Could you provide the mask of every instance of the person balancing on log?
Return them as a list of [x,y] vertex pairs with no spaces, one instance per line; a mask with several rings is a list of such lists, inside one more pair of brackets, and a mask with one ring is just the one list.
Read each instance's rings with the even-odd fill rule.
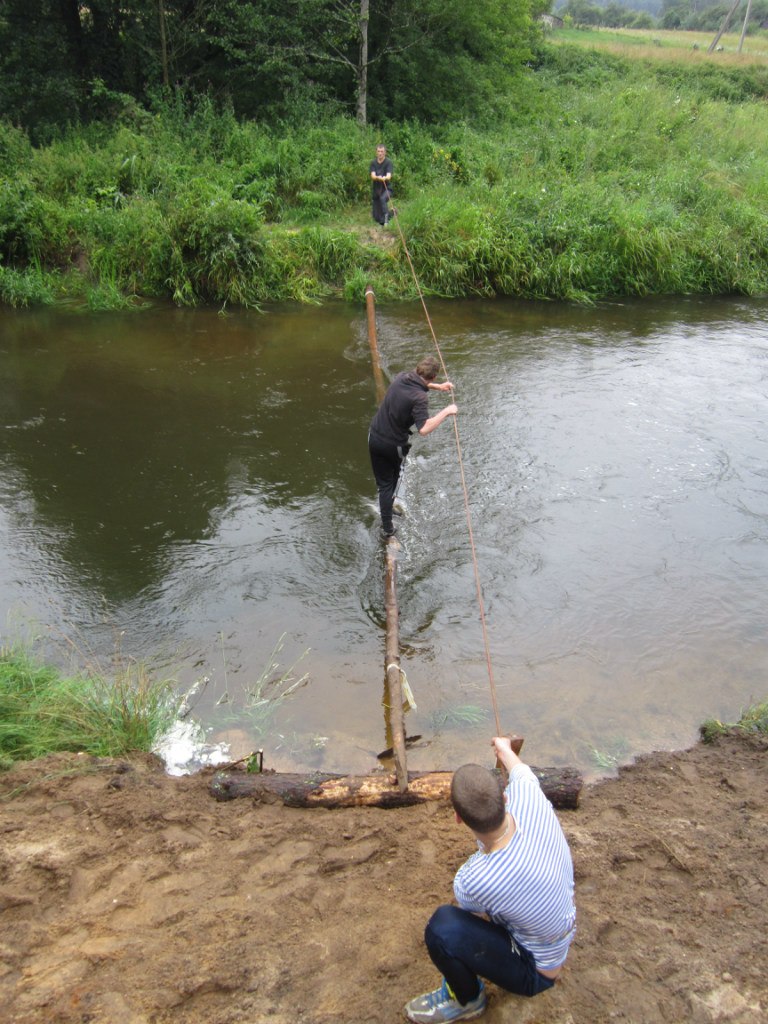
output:
[[430,390],[449,392],[453,387],[450,382],[434,383],[441,365],[435,356],[425,356],[413,371],[400,372],[391,383],[370,425],[368,440],[370,458],[378,493],[382,532],[385,538],[394,536],[393,513],[394,497],[404,461],[410,449],[409,438],[414,425],[420,435],[427,435],[437,428],[444,420],[458,413],[457,404],[450,403],[433,416],[429,417],[428,394]]
[[574,882],[571,855],[560,824],[533,771],[518,758],[508,737],[493,737],[492,745],[509,778],[505,791],[498,774],[476,764],[466,764],[453,773],[451,799],[457,822],[466,824],[475,836],[479,850],[460,867],[453,882],[457,905],[440,905],[426,925],[425,939],[429,955],[444,977],[439,987],[406,1003],[405,1016],[416,1024],[434,1024],[478,1018],[486,1009],[486,993],[483,978],[510,992],[529,997],[551,988],[562,970],[575,930]]

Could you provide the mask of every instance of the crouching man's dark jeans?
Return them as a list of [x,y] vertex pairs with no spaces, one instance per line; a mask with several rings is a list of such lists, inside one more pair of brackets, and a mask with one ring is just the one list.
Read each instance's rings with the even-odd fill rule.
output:
[[441,972],[458,1000],[463,1005],[477,997],[479,990],[478,976],[484,978],[506,990],[522,996],[533,996],[553,986],[555,982],[538,972],[532,954],[514,940],[506,928],[453,905],[445,905],[438,908],[428,923],[425,932],[425,941],[432,961]]

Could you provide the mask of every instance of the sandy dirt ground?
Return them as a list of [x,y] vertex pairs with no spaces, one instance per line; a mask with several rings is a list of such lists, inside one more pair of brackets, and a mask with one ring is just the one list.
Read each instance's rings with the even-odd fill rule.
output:
[[[434,905],[450,900],[453,872],[473,848],[470,833],[456,825],[445,802],[400,809],[299,810],[242,799],[219,804],[208,794],[209,775],[172,779],[152,757],[108,762],[61,754],[0,775],[0,1019],[11,1024],[289,1024],[391,1024],[402,1019],[403,1002],[438,982],[423,947],[423,926]],[[768,1021],[768,743],[733,733],[708,746],[648,757],[584,791],[579,810],[559,812],[573,851],[577,884],[578,931],[565,972],[553,990],[528,1001],[491,988],[487,1024],[566,1024],[702,1022],[754,1023]]]

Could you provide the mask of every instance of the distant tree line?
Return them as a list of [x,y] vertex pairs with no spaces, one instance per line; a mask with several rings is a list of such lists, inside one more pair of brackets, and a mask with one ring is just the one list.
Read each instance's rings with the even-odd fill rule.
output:
[[[660,27],[667,29],[714,31],[718,29],[732,5],[721,0],[682,0],[665,0],[659,20]],[[747,31],[752,32],[768,20],[768,0],[752,0]],[[741,9],[737,11],[731,24],[731,30],[740,30],[746,11],[746,0]]]
[[575,25],[596,26],[615,28],[629,27],[634,28],[650,28],[656,26],[657,21],[648,10],[638,10],[611,0],[605,5],[594,4],[587,0],[570,0],[557,10],[560,17],[569,17]]
[[[732,4],[719,0],[661,0],[632,0],[624,4],[611,0],[604,3],[594,3],[589,0],[567,0],[555,8],[560,17],[570,17],[574,25],[609,27],[658,28],[706,31],[717,31]],[[768,20],[768,0],[753,0],[750,12],[748,31],[753,31]],[[733,24],[741,24],[745,12],[737,12]]]
[[56,126],[108,116],[116,95],[145,105],[176,90],[228,101],[238,116],[275,119],[305,115],[318,105],[355,114],[362,121],[414,117],[429,121],[482,113],[506,87],[530,54],[536,16],[549,5],[539,0],[336,0],[4,0],[0,7],[0,115],[43,136]]

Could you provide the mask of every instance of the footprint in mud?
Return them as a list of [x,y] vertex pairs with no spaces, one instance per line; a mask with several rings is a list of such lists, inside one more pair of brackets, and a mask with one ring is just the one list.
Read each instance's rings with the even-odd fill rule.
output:
[[250,866],[243,877],[247,879],[257,879],[263,884],[273,878],[276,883],[283,882],[290,877],[291,870],[298,864],[308,859],[316,856],[316,851],[313,843],[309,840],[293,840],[285,839],[272,846],[268,852],[262,851],[257,858]]
[[423,864],[432,864],[436,862],[437,856],[437,851],[434,842],[429,839],[423,839],[419,845],[419,851],[421,858]]
[[376,839],[371,838],[352,844],[346,844],[342,846],[328,846],[321,852],[321,873],[330,873],[367,863],[374,859],[381,851],[381,843]]

